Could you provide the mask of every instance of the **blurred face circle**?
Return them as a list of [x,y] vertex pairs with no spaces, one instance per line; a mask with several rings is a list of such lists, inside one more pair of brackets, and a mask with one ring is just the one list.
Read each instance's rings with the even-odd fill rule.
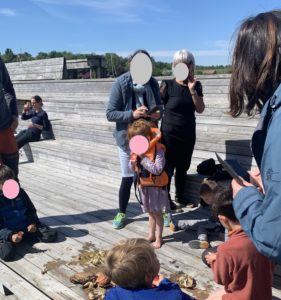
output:
[[130,64],[130,73],[132,77],[134,83],[141,84],[146,84],[150,79],[152,75],[152,64],[150,59],[146,54],[142,53],[137,53],[133,58]]
[[173,69],[174,76],[175,76],[177,80],[183,81],[186,80],[189,74],[189,70],[188,66],[184,63],[180,62],[182,63],[178,63]]

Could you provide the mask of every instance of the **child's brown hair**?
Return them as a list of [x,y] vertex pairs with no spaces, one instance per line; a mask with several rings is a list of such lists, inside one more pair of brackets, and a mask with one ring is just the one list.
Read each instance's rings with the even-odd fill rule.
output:
[[106,256],[103,270],[104,274],[110,278],[114,283],[123,288],[128,288],[133,289],[150,287],[146,277],[151,278],[151,284],[154,277],[158,274],[160,266],[153,247],[151,245],[147,240],[137,238],[135,239],[130,239],[122,241],[111,249]]
[[149,121],[142,119],[138,119],[128,126],[127,135],[128,140],[129,140],[135,136],[137,135],[141,135],[146,137],[150,137],[152,136],[151,129],[151,124]]
[[214,202],[212,205],[212,211],[216,216],[221,215],[226,217],[232,221],[234,222],[238,222],[238,220],[235,214],[233,206],[233,198],[232,189],[230,185],[228,188],[223,187],[219,187],[217,188],[215,193]]
[[3,185],[6,180],[13,179],[15,178],[14,173],[12,169],[5,165],[1,165],[0,163],[0,184]]

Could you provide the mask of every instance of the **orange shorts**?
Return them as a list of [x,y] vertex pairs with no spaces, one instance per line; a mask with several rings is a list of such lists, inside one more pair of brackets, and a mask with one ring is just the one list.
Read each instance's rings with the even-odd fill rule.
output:
[[12,154],[18,151],[18,148],[15,137],[14,138],[13,130],[10,128],[8,128],[0,131],[0,155],[3,154]]

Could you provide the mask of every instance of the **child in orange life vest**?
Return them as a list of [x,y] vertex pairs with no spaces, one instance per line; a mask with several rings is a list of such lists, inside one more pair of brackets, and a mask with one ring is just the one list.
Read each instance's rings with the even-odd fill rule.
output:
[[140,119],[129,125],[127,134],[129,140],[137,135],[141,135],[147,138],[149,142],[149,149],[142,155],[137,155],[132,153],[129,165],[132,170],[136,172],[140,189],[140,198],[142,205],[143,211],[148,213],[149,217],[149,231],[147,239],[153,243],[154,248],[160,248],[162,244],[163,220],[162,212],[168,212],[170,208],[167,189],[168,179],[166,172],[163,171],[165,164],[165,146],[159,143],[161,136],[159,129],[155,128],[151,128],[151,124],[147,120]]

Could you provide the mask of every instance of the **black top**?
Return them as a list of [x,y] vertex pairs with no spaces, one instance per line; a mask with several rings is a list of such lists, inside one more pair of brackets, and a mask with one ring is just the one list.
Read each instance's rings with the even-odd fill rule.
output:
[[[196,108],[192,99],[192,96],[187,86],[180,85],[175,79],[171,80],[166,80],[162,82],[160,88],[161,94],[161,98],[163,102],[164,106],[164,115],[162,121],[162,130],[182,132],[192,128],[193,131],[195,128],[195,112]],[[199,97],[203,97],[202,86],[198,80],[195,85],[195,89]]]
[[[31,119],[32,121],[32,123],[43,126],[43,130],[48,130],[50,129],[50,125],[47,113],[43,110],[41,112],[37,112],[34,110],[33,110],[28,113],[29,114],[23,113],[22,114],[21,118],[24,120]],[[27,130],[31,131],[37,134],[41,134],[42,130],[41,130],[38,128],[28,128]]]

